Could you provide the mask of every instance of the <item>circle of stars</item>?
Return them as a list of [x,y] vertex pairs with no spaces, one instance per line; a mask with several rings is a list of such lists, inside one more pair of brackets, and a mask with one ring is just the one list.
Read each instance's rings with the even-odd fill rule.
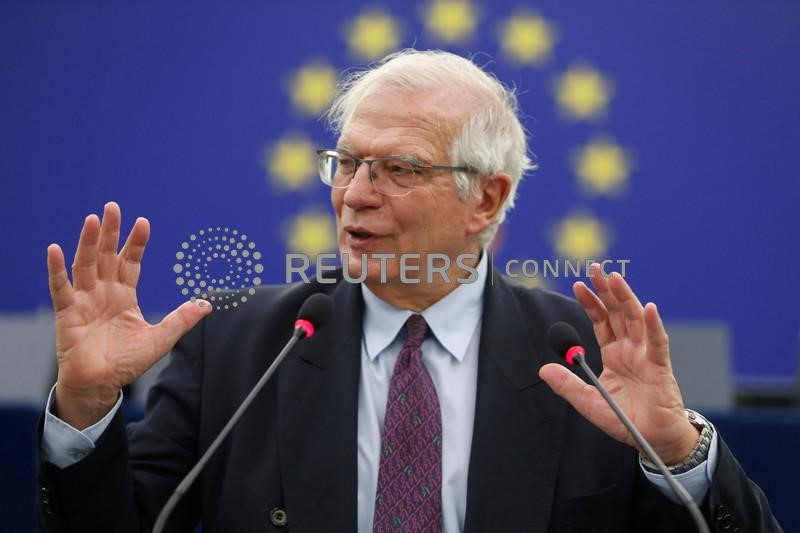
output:
[[[419,5],[418,11],[425,34],[432,42],[459,47],[471,43],[484,24],[492,24],[500,53],[512,66],[542,70],[550,78],[554,104],[561,118],[568,124],[584,122],[592,126],[602,124],[610,115],[610,104],[615,95],[615,86],[610,78],[588,62],[573,62],[562,70],[551,70],[557,56],[556,47],[562,32],[544,15],[527,7],[521,7],[499,21],[487,21],[476,2],[469,0],[430,0]],[[585,144],[568,151],[567,157],[580,192],[590,198],[602,197],[619,198],[626,189],[633,168],[630,150],[616,143],[610,135],[594,134]],[[352,58],[369,63],[399,49],[411,25],[403,22],[389,11],[381,8],[366,8],[341,22],[340,27],[344,45]],[[284,191],[304,192],[316,181],[316,144],[305,135],[292,132],[268,144],[262,151],[262,165],[271,184]],[[559,256],[577,259],[599,258],[610,250],[610,226],[584,209],[570,212],[553,224],[549,236],[554,250]],[[299,117],[316,118],[326,109],[335,94],[337,69],[319,55],[288,75],[287,96]],[[331,216],[316,207],[303,207],[295,217],[283,227],[283,236],[289,249],[311,255],[333,250],[335,246],[335,225]]]

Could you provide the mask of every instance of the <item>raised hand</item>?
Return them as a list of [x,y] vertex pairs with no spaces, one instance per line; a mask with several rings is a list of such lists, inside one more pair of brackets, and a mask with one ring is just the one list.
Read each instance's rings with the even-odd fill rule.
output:
[[[681,394],[672,371],[669,355],[668,337],[655,305],[649,302],[644,308],[625,280],[617,272],[608,277],[603,275],[598,264],[593,264],[589,275],[597,295],[581,282],[576,282],[573,288],[576,297],[592,321],[596,337],[601,349],[603,368],[600,380],[666,465],[678,463],[690,454],[699,436],[698,430],[690,424],[685,414]],[[540,368],[540,377],[559,395],[568,401],[582,416],[614,438],[635,447],[635,442],[597,390],[584,382],[563,366],[551,363]]]
[[105,205],[102,223],[94,213],[85,219],[72,268],[73,280],[71,284],[66,272],[64,255],[58,244],[51,244],[46,251],[50,290],[55,312],[58,376],[56,390],[56,409],[60,418],[80,430],[92,425],[105,415],[115,403],[120,389],[140,376],[171,349],[180,337],[212,310],[206,301],[185,302],[154,326],[146,322],[138,305],[136,289],[141,269],[141,261],[150,233],[149,222],[143,218],[137,219],[123,247],[118,253],[121,219],[120,207],[111,201]]

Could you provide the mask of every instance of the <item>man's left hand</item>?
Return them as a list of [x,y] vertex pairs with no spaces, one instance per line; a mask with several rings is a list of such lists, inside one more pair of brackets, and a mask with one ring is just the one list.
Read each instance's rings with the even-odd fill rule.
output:
[[[620,274],[604,275],[599,264],[592,264],[589,276],[598,294],[593,293],[583,282],[574,283],[573,289],[576,297],[592,321],[596,337],[600,347],[604,368],[599,379],[666,465],[678,464],[690,454],[699,437],[699,431],[687,420],[680,391],[672,371],[669,355],[668,338],[655,304],[649,303],[643,306]],[[636,443],[598,391],[562,365],[552,363],[543,366],[538,373],[555,393],[567,400],[582,416],[615,439],[636,447]]]

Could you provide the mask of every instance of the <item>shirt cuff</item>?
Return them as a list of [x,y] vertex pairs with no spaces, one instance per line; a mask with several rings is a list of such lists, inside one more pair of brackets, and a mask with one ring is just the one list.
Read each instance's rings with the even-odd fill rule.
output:
[[84,458],[95,449],[95,444],[108,426],[121,405],[123,395],[121,391],[116,403],[109,412],[98,422],[82,431],[77,429],[60,419],[53,413],[54,393],[56,385],[54,385],[49,393],[46,408],[42,439],[42,456],[43,460],[63,469],[76,463]]
[[[697,505],[701,505],[706,493],[711,485],[718,461],[718,433],[714,428],[707,459],[692,469],[683,473],[674,475],[675,479],[682,484]],[[655,485],[663,494],[676,503],[681,503],[672,490],[663,475],[650,472],[644,468],[640,459],[640,467],[649,481]]]

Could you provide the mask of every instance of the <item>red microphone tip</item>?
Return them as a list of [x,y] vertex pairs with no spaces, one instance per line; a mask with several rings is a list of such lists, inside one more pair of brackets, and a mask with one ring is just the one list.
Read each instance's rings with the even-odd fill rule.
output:
[[304,335],[305,338],[309,338],[313,336],[315,332],[314,325],[310,321],[303,319],[297,319],[295,322],[295,329],[297,330],[298,328],[303,330],[305,334]]
[[574,358],[578,356],[585,357],[585,351],[582,346],[576,345],[578,346],[573,346],[568,349],[565,354],[565,358],[567,362],[571,365],[575,364]]

